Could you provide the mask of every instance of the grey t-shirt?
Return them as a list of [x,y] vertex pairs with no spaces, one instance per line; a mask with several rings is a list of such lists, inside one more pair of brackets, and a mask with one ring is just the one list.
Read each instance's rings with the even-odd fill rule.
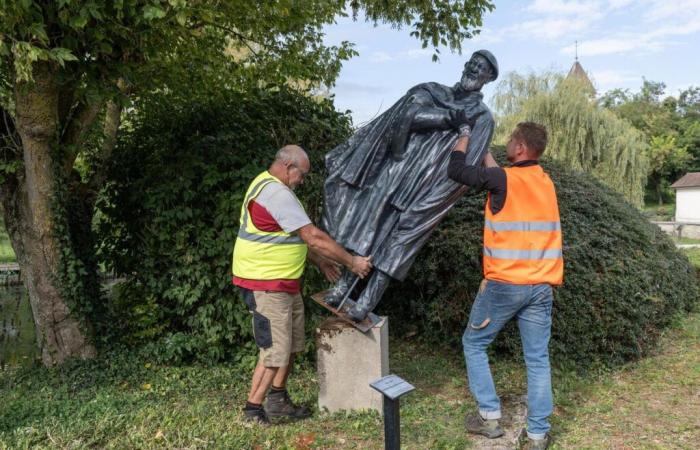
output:
[[285,232],[291,233],[308,224],[312,223],[305,211],[290,188],[281,183],[273,182],[265,186],[254,200],[259,205],[265,208]]

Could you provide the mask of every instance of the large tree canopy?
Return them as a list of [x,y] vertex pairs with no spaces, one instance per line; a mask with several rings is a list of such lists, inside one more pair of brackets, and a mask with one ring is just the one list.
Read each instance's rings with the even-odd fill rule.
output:
[[631,123],[644,134],[649,143],[647,152],[650,163],[647,186],[647,190],[659,204],[663,204],[664,198],[672,196],[669,186],[686,172],[700,170],[700,87],[690,87],[680,92],[677,97],[665,96],[666,87],[664,83],[644,80],[639,92],[633,93],[625,89],[611,90],[601,97],[600,103]]
[[298,82],[305,86],[334,83],[343,61],[356,54],[348,41],[332,47],[323,43],[323,27],[346,15],[408,28],[424,47],[431,46],[437,54],[442,46],[459,52],[462,41],[477,32],[483,13],[494,8],[489,0],[451,1],[397,0],[287,0],[252,2],[247,0],[0,0],[0,125],[2,153],[0,197],[4,205],[5,222],[28,289],[44,364],[57,364],[72,356],[89,357],[95,354],[89,319],[101,306],[91,227],[95,198],[104,181],[104,169],[109,163],[119,127],[128,117],[130,102],[156,92],[189,91],[196,85],[213,96],[219,87],[271,87]]
[[593,97],[590,87],[574,79],[565,79],[560,75],[547,73],[540,75],[532,74],[525,76],[511,72],[499,84],[494,101],[499,120],[495,141],[504,144],[508,135],[518,121],[530,120],[544,124],[549,132],[549,143],[545,154],[553,159],[564,162],[568,167],[588,172],[602,182],[623,195],[630,202],[639,206],[643,200],[643,187],[647,174],[648,163],[645,152],[647,145],[643,135],[627,122],[608,110],[599,106]]

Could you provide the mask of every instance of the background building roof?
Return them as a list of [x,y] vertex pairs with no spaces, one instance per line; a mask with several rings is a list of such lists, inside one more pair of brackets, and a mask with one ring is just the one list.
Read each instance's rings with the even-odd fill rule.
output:
[[679,188],[696,187],[700,187],[700,172],[691,172],[686,174],[670,186],[672,188]]

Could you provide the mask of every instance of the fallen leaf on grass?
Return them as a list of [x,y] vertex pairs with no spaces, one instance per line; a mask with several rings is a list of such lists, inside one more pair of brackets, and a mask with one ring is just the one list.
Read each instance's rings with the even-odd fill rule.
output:
[[159,429],[155,435],[154,438],[157,439],[163,439],[164,437],[164,433]]
[[295,449],[300,450],[307,450],[311,447],[308,447],[315,442],[315,434],[311,433],[309,434],[303,434],[298,436],[295,443]]

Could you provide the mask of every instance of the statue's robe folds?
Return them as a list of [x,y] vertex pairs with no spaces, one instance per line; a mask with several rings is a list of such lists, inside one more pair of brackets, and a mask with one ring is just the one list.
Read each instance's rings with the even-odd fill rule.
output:
[[360,129],[351,137],[326,155],[327,178],[324,187],[325,203],[323,225],[332,237],[347,249],[364,256],[371,255],[375,268],[400,281],[405,278],[416,256],[434,229],[467,188],[447,178],[447,168],[452,150],[457,139],[457,133],[449,124],[450,110],[464,109],[469,117],[484,112],[479,117],[472,133],[466,158],[469,164],[481,164],[493,136],[494,122],[491,113],[482,101],[483,95],[477,91],[455,95],[458,89],[435,83],[424,83],[416,86],[384,113]]

